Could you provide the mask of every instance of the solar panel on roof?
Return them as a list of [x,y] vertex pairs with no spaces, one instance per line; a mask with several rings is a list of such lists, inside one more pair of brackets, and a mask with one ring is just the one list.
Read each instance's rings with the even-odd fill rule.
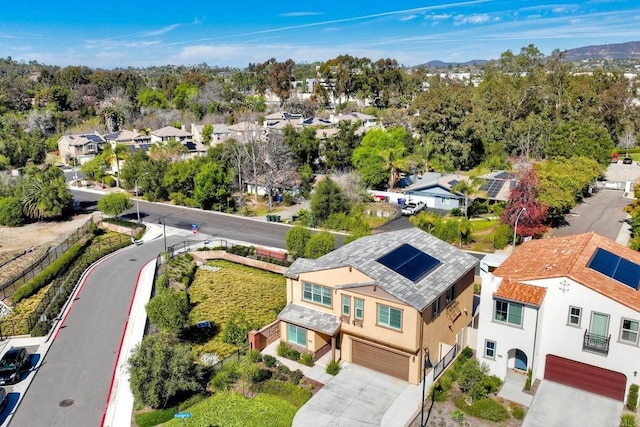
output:
[[638,291],[640,283],[640,265],[634,263],[617,255],[598,247],[589,263],[588,267],[622,283]]
[[509,174],[508,173],[503,171],[495,175],[494,178],[499,179],[504,179],[502,180],[509,178]]
[[404,244],[376,260],[382,264],[411,281],[416,282],[434,268],[440,264],[440,261],[433,257],[408,244]]
[[459,183],[459,181],[457,180],[451,180],[453,181],[449,181],[448,184],[452,187],[453,187]]

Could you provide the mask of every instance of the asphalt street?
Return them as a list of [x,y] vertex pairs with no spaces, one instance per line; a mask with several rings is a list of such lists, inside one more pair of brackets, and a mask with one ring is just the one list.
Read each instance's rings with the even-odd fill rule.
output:
[[[11,427],[55,426],[74,427],[98,426],[104,413],[112,375],[138,274],[143,265],[158,255],[164,242],[160,239],[140,246],[132,246],[115,254],[107,260],[97,265],[89,274],[57,334],[52,337],[54,341],[10,423]],[[176,236],[169,239],[170,243],[183,239]],[[67,406],[61,405],[72,402]]]

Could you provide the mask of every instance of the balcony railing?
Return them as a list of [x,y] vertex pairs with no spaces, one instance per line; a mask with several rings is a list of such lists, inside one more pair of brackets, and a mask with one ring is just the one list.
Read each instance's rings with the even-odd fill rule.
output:
[[442,359],[436,363],[436,364],[433,368],[433,377],[435,381],[449,364],[454,360],[458,352],[458,346],[459,345],[455,344]]
[[587,352],[594,353],[602,355],[608,356],[610,339],[611,335],[607,337],[595,334],[589,333],[587,329],[585,331],[583,342],[583,346],[582,350]]

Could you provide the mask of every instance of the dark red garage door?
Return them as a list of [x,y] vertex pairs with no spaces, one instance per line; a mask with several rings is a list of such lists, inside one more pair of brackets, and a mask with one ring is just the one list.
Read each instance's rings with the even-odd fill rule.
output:
[[590,392],[608,397],[623,402],[626,388],[626,376],[621,373],[594,366],[553,355],[547,355],[544,378],[553,381]]

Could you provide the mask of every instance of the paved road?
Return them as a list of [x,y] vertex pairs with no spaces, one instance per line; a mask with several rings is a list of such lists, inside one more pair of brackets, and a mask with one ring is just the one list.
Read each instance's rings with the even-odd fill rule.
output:
[[[75,427],[99,426],[105,407],[111,379],[138,273],[142,266],[161,251],[163,243],[161,239],[139,246],[134,246],[118,253],[91,271],[56,337],[42,365],[35,376],[16,413],[10,423],[10,427],[54,426]],[[60,406],[60,402],[72,398],[73,404],[66,407]],[[180,240],[174,236],[169,242]]]
[[625,192],[617,190],[600,190],[591,197],[587,198],[580,204],[574,208],[566,218],[567,224],[558,228],[552,229],[550,233],[551,236],[564,236],[585,233],[591,231],[615,241],[625,220],[627,214],[623,210],[625,206],[629,204],[631,200],[623,197]]
[[[269,223],[241,217],[240,216],[176,206],[140,201],[139,205],[141,220],[146,222],[155,223],[163,222],[167,226],[174,227],[184,230],[191,230],[191,224],[198,224],[200,233],[232,240],[248,242],[278,248],[286,248],[285,236],[290,226],[280,223]],[[80,201],[82,208],[92,209],[101,195],[84,191],[72,190],[73,198]],[[137,214],[135,206],[123,214],[133,220],[137,219]],[[342,245],[343,235],[335,234],[337,247]]]

